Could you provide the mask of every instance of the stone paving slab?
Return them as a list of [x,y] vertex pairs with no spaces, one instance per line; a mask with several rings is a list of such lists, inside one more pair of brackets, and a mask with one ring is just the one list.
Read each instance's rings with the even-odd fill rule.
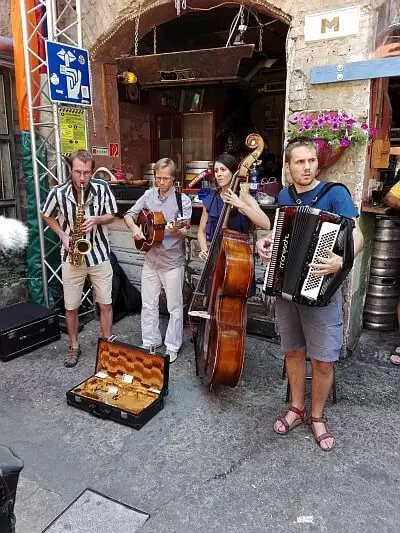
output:
[[[66,404],[64,392],[93,373],[98,323],[90,322],[81,335],[84,354],[76,368],[66,370],[62,364],[67,339],[0,365],[0,441],[14,450],[25,462],[17,495],[17,533],[38,533],[87,487],[148,513],[150,517],[140,529],[140,533],[276,532],[399,533],[400,511],[396,497],[400,484],[399,451],[396,439],[400,422],[400,369],[391,365],[382,357],[378,364],[372,354],[384,348],[381,336],[367,339],[369,355],[361,342],[361,353],[337,365],[338,404],[326,407],[329,422],[337,438],[336,450],[328,454],[319,451],[308,427],[302,426],[283,438],[271,431],[274,418],[285,406],[286,383],[281,379],[282,361],[277,343],[249,336],[242,380],[236,389],[215,387],[211,394],[196,377],[192,348],[186,330],[184,348],[170,371],[170,390],[164,409],[139,431],[111,422],[97,419]],[[140,319],[136,316],[126,318],[115,325],[115,331],[122,342],[140,343]]]
[[53,520],[70,502],[59,495],[42,487],[39,483],[32,481],[21,475],[20,476],[17,492],[17,498],[15,508],[15,513],[17,517],[17,533],[28,533],[41,532],[43,528]]
[[86,489],[83,493],[48,526],[43,531],[43,533],[64,533],[68,531],[75,533],[108,533],[112,532],[125,533],[135,533],[148,520],[148,515],[95,492],[90,489]]

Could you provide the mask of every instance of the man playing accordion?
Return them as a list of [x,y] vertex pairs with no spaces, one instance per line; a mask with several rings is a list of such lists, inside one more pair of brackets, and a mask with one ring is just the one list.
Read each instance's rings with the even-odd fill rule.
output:
[[[338,360],[343,342],[343,318],[341,289],[333,295],[329,304],[324,307],[308,306],[284,299],[278,296],[276,300],[276,321],[281,340],[281,349],[285,355],[286,368],[291,391],[291,404],[288,410],[275,419],[274,430],[279,435],[287,434],[291,429],[308,420],[305,405],[306,354],[311,360],[312,371],[311,415],[309,419],[314,438],[322,451],[331,451],[335,444],[335,440],[327,425],[324,413],[324,407],[333,383],[333,363]],[[288,143],[285,152],[285,170],[290,175],[296,195],[295,200],[286,188],[279,193],[278,206],[296,205],[311,206],[345,217],[355,219],[358,214],[349,193],[343,186],[334,186],[314,203],[319,191],[324,187],[324,183],[316,179],[318,169],[317,148],[310,139],[299,137]],[[314,275],[323,276],[337,273],[342,267],[342,258],[328,249],[325,257],[321,257],[311,265]],[[258,253],[265,262],[269,262],[271,239],[263,238],[257,242]],[[362,250],[363,238],[359,228],[353,230],[354,248],[354,257]]]

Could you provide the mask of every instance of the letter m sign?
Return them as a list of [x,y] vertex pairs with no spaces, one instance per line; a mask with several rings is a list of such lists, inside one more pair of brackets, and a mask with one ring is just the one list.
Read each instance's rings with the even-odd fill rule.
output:
[[339,16],[335,16],[332,20],[328,20],[327,18],[322,18],[321,21],[321,34],[326,34],[328,28],[329,29],[333,29],[334,32],[339,32],[340,28],[340,18]]

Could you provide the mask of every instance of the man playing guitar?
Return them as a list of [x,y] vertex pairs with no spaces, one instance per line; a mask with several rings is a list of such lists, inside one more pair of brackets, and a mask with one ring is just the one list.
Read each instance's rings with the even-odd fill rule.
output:
[[155,212],[162,212],[166,222],[164,237],[161,243],[154,243],[146,253],[141,279],[142,310],[141,315],[142,347],[146,349],[154,349],[162,346],[162,339],[159,327],[159,298],[162,286],[165,291],[168,311],[170,316],[165,338],[166,353],[169,357],[171,362],[175,361],[182,343],[183,331],[183,289],[185,256],[184,251],[184,240],[188,231],[188,226],[183,227],[175,221],[180,220],[190,221],[192,212],[191,202],[188,196],[177,192],[174,185],[176,170],[175,162],[168,158],[162,158],[154,165],[155,187],[148,190],[138,199],[133,207],[127,211],[124,217],[125,223],[131,231],[133,239],[137,241],[146,238],[141,229],[136,223],[140,212],[145,209]]

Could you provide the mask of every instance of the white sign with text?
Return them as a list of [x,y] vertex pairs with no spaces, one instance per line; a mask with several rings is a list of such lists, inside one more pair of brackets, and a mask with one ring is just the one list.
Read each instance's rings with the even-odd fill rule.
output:
[[305,16],[305,27],[304,29],[305,41],[313,41],[325,39],[339,38],[352,35],[357,35],[359,31],[360,19],[360,5],[352,6],[327,12],[319,13]]

